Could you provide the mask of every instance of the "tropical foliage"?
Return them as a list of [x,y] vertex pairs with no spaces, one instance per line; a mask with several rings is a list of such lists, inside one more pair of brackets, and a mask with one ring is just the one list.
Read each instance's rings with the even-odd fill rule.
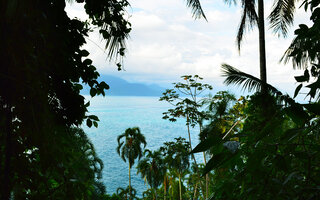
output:
[[[109,86],[104,82],[97,81],[99,74],[88,57],[89,53],[82,47],[86,42],[85,38],[92,29],[97,29],[105,43],[109,58],[121,57],[125,51],[125,41],[131,29],[129,23],[125,17],[124,9],[128,5],[128,1],[101,1],[77,0],[76,3],[84,3],[89,20],[70,19],[65,11],[66,1],[62,0],[24,1],[6,0],[0,2],[1,13],[0,32],[1,41],[0,56],[2,63],[0,70],[1,77],[0,82],[0,112],[1,116],[0,125],[0,171],[0,199],[8,199],[12,196],[18,196],[24,199],[45,199],[49,198],[56,199],[79,199],[88,198],[93,195],[94,181],[94,173],[89,168],[96,165],[86,163],[88,159],[87,154],[71,150],[74,148],[86,148],[84,141],[74,139],[80,143],[77,147],[70,138],[79,138],[78,132],[69,131],[85,122],[90,126],[98,126],[98,117],[89,114],[87,109],[89,104],[80,93],[83,84],[89,85],[91,96],[104,95]],[[75,163],[75,169],[73,169],[71,161]]]
[[[134,164],[136,159],[140,160],[143,154],[142,153],[143,151],[141,145],[142,147],[142,144],[144,149],[146,145],[147,144],[144,136],[138,127],[132,127],[134,128],[130,128],[126,129],[124,133],[118,136],[117,141],[118,143],[117,152],[124,161],[125,162],[129,161],[128,162],[129,166],[128,172],[129,170],[129,183],[128,187],[130,191],[131,188],[131,169]],[[131,190],[129,193],[130,193],[131,196]]]
[[151,191],[153,195],[153,199],[157,197],[157,194],[156,189],[163,183],[167,169],[167,164],[163,158],[162,153],[161,151],[151,151],[147,149],[146,149],[144,153],[144,159],[140,160],[137,166],[137,173],[141,173],[141,178],[146,179],[147,182],[151,188],[150,193]]
[[[189,140],[190,148],[189,147],[191,153],[192,149],[192,145],[190,128],[193,128],[198,125],[201,133],[203,126],[203,121],[207,118],[206,114],[208,114],[201,109],[203,101],[199,95],[208,90],[212,90],[212,86],[205,83],[200,83],[203,78],[197,75],[185,75],[180,77],[185,81],[183,82],[173,83],[175,89],[168,89],[164,92],[162,97],[160,97],[159,101],[165,101],[172,105],[174,108],[170,109],[166,112],[163,113],[163,119],[168,119],[173,122],[180,118],[180,117],[185,118]],[[207,195],[207,188],[205,189],[203,184],[200,179],[200,175],[197,162],[195,157],[192,153],[191,155],[195,164],[196,173],[198,173],[198,181],[204,196],[206,192]],[[208,184],[208,180],[206,177],[206,187]],[[205,156],[204,158],[206,163]]]
[[[310,69],[305,69],[304,74],[294,78],[300,83],[295,92],[295,98],[305,83],[314,78],[314,82],[305,86],[310,90],[307,94],[310,98],[309,103],[303,104],[296,102],[288,95],[284,95],[273,86],[267,85],[269,94],[257,93],[251,96],[245,109],[246,119],[243,124],[243,129],[237,133],[224,138],[218,137],[206,140],[197,146],[194,151],[201,151],[211,148],[215,149],[213,156],[206,166],[204,172],[214,170],[215,174],[212,199],[271,199],[275,198],[280,199],[320,199],[319,180],[319,152],[320,148],[319,139],[319,103],[318,92],[319,88],[318,81],[318,65],[317,49],[312,47],[317,41],[317,35],[313,31],[317,28],[318,5],[317,1],[307,1],[305,5],[306,10],[310,5],[314,24],[310,29],[305,25],[301,25],[295,32],[297,36],[285,54],[286,61],[292,58],[294,67],[304,67],[311,65]],[[253,90],[261,88],[262,81],[252,76],[227,65],[223,65],[227,84],[241,84],[245,89]]]
[[[226,64],[222,66],[226,84],[242,85],[244,89],[258,92],[248,97],[237,98],[224,90],[213,95],[202,96],[204,91],[211,90],[212,86],[201,83],[202,78],[197,75],[182,76],[184,82],[174,83],[174,89],[167,90],[160,99],[171,104],[173,108],[164,113],[164,118],[174,122],[180,117],[185,119],[188,132],[189,143],[183,137],[167,142],[155,151],[147,150],[143,153],[147,141],[138,127],[128,128],[123,134],[119,135],[117,153],[129,166],[129,184],[127,188],[118,188],[117,194],[107,195],[105,187],[101,182],[102,162],[98,157],[92,144],[80,126],[85,124],[89,127],[98,127],[98,116],[88,114],[89,103],[80,93],[83,84],[90,86],[90,96],[104,95],[109,86],[104,82],[97,81],[99,74],[89,58],[89,52],[83,48],[89,33],[96,29],[104,40],[107,57],[115,62],[118,69],[122,69],[121,62],[126,50],[126,40],[131,30],[131,25],[126,18],[125,8],[130,5],[127,0],[107,0],[103,1],[79,0],[66,2],[83,3],[89,20],[70,19],[65,11],[66,1],[60,0],[32,1],[28,0],[22,1],[0,1],[0,36],[1,40],[0,57],[3,62],[0,71],[0,171],[0,199],[133,199],[139,199],[136,191],[131,185],[131,169],[137,159],[141,161],[137,165],[138,172],[150,187],[143,194],[143,199],[208,199],[209,194],[214,199],[320,199],[320,143],[319,139],[320,129],[320,69],[319,56],[320,4],[319,0],[307,0],[302,3],[305,9],[311,12],[311,27],[302,23],[295,32],[296,36],[283,57],[283,61],[287,62],[291,60],[294,68],[303,69],[303,75],[294,77],[299,84],[293,94],[293,98],[280,92],[277,88],[267,83],[265,48],[263,0],[241,0],[242,14],[237,39],[239,50],[246,30],[258,24],[259,31],[260,79]],[[288,26],[292,24],[296,1],[290,0],[276,0],[269,18],[272,29],[277,33],[287,34]],[[190,7],[195,18],[206,17],[199,0],[187,0],[186,5]],[[199,127],[200,143],[193,149],[191,145],[190,128]],[[303,103],[294,100],[303,90],[307,90],[308,103]],[[205,162],[199,165],[193,155],[197,152],[203,152]],[[225,1],[230,4],[236,1]]]

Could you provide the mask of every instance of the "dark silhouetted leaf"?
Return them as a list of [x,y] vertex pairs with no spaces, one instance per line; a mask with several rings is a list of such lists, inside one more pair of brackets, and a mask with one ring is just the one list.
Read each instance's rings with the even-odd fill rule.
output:
[[220,137],[213,135],[215,136],[211,136],[203,141],[202,141],[193,149],[191,153],[194,153],[203,152],[218,144],[221,144],[222,143],[222,139]]
[[292,98],[295,98],[297,96],[303,85],[304,84],[300,84],[296,89],[294,93],[294,97]]
[[92,126],[92,121],[89,119],[87,119],[86,123],[89,128]]

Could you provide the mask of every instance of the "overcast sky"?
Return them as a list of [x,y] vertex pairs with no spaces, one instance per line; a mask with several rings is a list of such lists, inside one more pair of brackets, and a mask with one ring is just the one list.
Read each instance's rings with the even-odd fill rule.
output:
[[[128,51],[124,63],[125,71],[118,72],[116,66],[106,60],[106,55],[101,49],[104,45],[97,33],[91,34],[86,47],[89,51],[91,58],[101,74],[109,74],[124,78],[130,82],[138,82],[150,84],[158,84],[164,87],[168,87],[170,83],[178,81],[180,76],[188,74],[197,74],[204,77],[204,81],[212,84],[217,89],[229,89],[223,85],[220,67],[222,63],[227,63],[243,71],[259,77],[258,33],[257,28],[247,33],[239,56],[235,41],[237,30],[241,15],[241,6],[225,5],[223,0],[202,0],[202,5],[208,20],[201,19],[193,20],[190,9],[186,8],[185,0],[129,0],[131,6],[128,10],[129,20],[132,24],[132,30],[128,44]],[[287,66],[278,62],[293,38],[293,32],[299,23],[308,23],[308,16],[302,8],[295,13],[295,25],[290,30],[289,36],[284,39],[273,34],[266,22],[266,42],[268,82],[292,96],[296,86],[293,75],[300,75],[302,71],[294,71],[290,62]],[[85,20],[86,16],[81,5],[75,3],[67,5],[67,11],[70,16]],[[265,1],[265,16],[267,17],[270,12],[273,1]]]

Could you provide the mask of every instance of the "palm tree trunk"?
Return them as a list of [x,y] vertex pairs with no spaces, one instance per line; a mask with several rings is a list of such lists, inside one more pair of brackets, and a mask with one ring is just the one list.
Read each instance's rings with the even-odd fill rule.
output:
[[164,177],[164,200],[166,200],[166,188],[167,184],[166,179],[166,174]]
[[[265,34],[264,15],[264,4],[263,0],[258,0],[258,20],[259,38],[259,48],[260,66],[260,78],[263,83],[267,83],[267,79],[266,62],[266,58],[265,39]],[[267,91],[266,90],[266,84],[263,84],[262,87],[262,91],[261,91],[264,95]]]
[[129,199],[131,199],[131,166],[129,161]]
[[[189,140],[190,148],[190,153],[192,150],[192,146],[191,139],[190,128],[188,124],[187,127],[187,128]],[[194,161],[197,167],[197,162],[193,153],[191,154]]]
[[179,172],[179,194],[180,200],[182,200],[182,195],[181,182],[181,175]]
[[[200,178],[198,167],[194,154],[192,153],[191,155],[194,161],[195,165],[196,172],[195,173],[197,174],[199,183],[203,194],[203,198],[205,198],[205,197],[204,194],[205,196],[204,191],[205,191],[203,185],[201,181],[201,176]],[[191,138],[190,129],[189,125],[187,125],[187,129],[189,138],[190,148],[190,152],[192,151],[192,147]]]

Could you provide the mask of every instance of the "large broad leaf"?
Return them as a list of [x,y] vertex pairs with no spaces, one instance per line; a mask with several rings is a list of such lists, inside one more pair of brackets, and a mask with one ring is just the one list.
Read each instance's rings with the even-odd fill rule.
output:
[[292,98],[295,98],[297,96],[303,85],[304,84],[300,84],[296,89],[294,93],[294,97]]
[[315,96],[317,91],[320,87],[320,78],[318,78],[317,81],[311,84],[306,86],[306,87],[310,88],[310,92],[307,94],[310,95],[313,99]]
[[203,171],[203,175],[207,174],[208,172],[212,170],[220,167],[226,163],[226,162],[230,161],[238,156],[239,155],[238,151],[237,153],[232,153],[228,150],[226,148],[226,150],[213,156],[206,165]]
[[304,75],[300,76],[296,76],[293,78],[295,78],[297,82],[308,82],[310,77],[309,72],[307,69],[304,71]]
[[226,152],[221,152],[221,153],[214,155],[209,161],[206,165],[203,172],[203,175],[207,174],[208,172],[220,166],[226,161],[226,159],[230,153]]
[[222,144],[222,139],[220,137],[216,136],[210,136],[209,138],[205,139],[205,140],[200,142],[191,152],[192,153],[204,152],[205,151],[216,145]]

